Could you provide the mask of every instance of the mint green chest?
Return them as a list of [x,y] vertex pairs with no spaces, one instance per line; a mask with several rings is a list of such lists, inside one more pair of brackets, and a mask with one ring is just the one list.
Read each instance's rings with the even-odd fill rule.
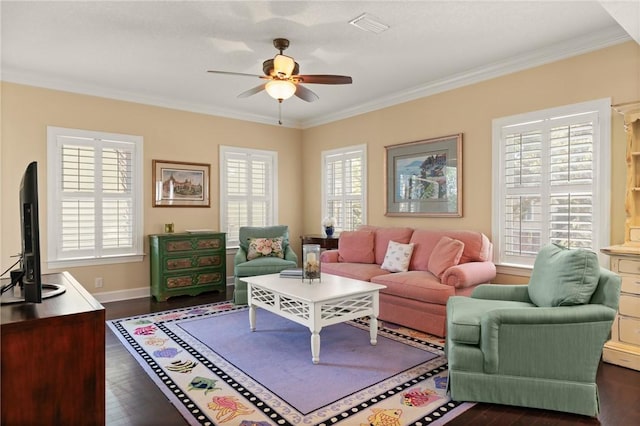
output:
[[178,233],[174,234],[157,234],[149,236],[150,247],[151,293],[158,301],[164,301],[173,296],[186,295],[194,296],[207,291],[226,292],[226,246],[224,233]]

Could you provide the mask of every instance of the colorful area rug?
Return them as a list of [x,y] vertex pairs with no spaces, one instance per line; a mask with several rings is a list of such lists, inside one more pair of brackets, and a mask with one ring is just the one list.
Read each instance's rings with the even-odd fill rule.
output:
[[441,425],[472,405],[450,401],[446,393],[447,371],[441,339],[408,329],[386,325],[379,328],[377,346],[369,343],[368,322],[364,319],[323,328],[321,332],[320,364],[311,363],[310,332],[307,328],[260,309],[257,313],[257,331],[249,332],[248,309],[227,302],[199,306],[110,321],[108,325],[190,424],[195,425],[366,425]]

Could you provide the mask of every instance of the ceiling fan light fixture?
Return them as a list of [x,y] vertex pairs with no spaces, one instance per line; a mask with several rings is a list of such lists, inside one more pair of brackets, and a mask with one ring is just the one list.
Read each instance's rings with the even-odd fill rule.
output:
[[286,80],[271,80],[266,84],[265,88],[268,94],[273,98],[277,100],[285,100],[291,97],[295,94],[296,90],[296,85],[290,81]]
[[279,54],[274,57],[273,65],[274,71],[279,77],[284,78],[289,78],[292,74],[295,67],[295,63],[294,59],[285,55]]

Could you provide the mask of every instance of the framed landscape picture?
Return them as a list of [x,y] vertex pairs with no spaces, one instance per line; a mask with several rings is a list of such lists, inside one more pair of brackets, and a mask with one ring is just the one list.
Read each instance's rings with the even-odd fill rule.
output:
[[210,203],[209,192],[209,184],[210,164],[154,160],[152,166],[153,172],[154,197],[153,207],[209,207]]
[[386,216],[409,216],[462,217],[462,133],[453,135],[388,146],[385,147],[386,195]]

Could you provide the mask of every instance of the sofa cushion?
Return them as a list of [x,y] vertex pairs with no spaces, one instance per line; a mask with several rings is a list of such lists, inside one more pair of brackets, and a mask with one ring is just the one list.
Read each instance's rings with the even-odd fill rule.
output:
[[380,293],[389,294],[405,298],[433,304],[446,305],[448,298],[456,294],[456,289],[451,286],[441,284],[437,277],[428,272],[420,271],[410,271],[384,275],[374,276],[369,280],[373,283],[385,285],[387,288],[380,290]]
[[283,243],[283,237],[277,237],[275,238],[250,238],[249,240],[247,256],[247,260],[252,260],[261,257],[273,257],[284,258]]
[[443,236],[435,246],[429,258],[428,266],[428,270],[439,278],[441,278],[443,273],[449,268],[458,264],[461,258],[465,245],[462,241]]
[[321,263],[321,272],[341,276],[348,278],[357,279],[363,281],[370,281],[372,277],[389,274],[391,272],[380,269],[380,266],[374,263],[367,264],[361,263]]
[[443,236],[446,236],[463,242],[465,246],[459,263],[491,261],[493,254],[493,245],[483,233],[475,231],[463,230],[420,230],[416,229],[412,234],[410,242],[415,243],[414,249],[409,270],[417,270],[428,271],[428,261],[435,246]]
[[369,231],[362,231],[343,231],[340,235],[338,243],[338,261],[348,263],[360,263],[371,264],[375,262],[374,249],[374,233]]
[[245,277],[277,273],[285,269],[293,268],[297,268],[297,263],[294,261],[283,259],[276,257],[260,257],[253,260],[241,263],[234,267],[234,275],[237,277]]
[[375,232],[375,263],[381,265],[384,261],[389,241],[393,241],[404,244],[409,243],[414,230],[408,227],[380,227],[364,225],[359,228],[359,230]]
[[585,304],[589,302],[597,286],[600,275],[600,269],[596,253],[582,249],[568,249],[556,244],[550,244],[543,247],[537,255],[531,275],[528,287],[529,298],[538,306],[550,307]]
[[413,243],[403,244],[393,241],[389,241],[385,257],[383,262],[381,268],[390,272],[406,272],[408,269],[414,245]]

